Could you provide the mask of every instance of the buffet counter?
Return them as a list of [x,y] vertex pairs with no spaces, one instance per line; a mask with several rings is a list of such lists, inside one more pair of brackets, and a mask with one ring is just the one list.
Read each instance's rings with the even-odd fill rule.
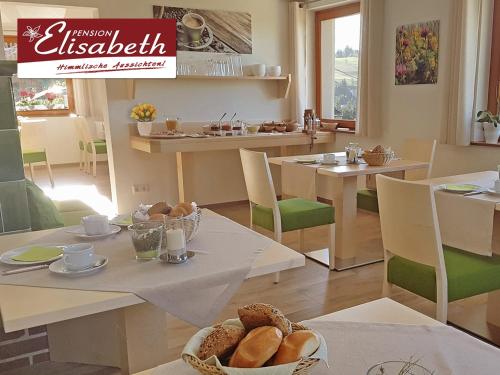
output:
[[[212,136],[205,138],[194,138],[188,137],[173,139],[158,139],[150,137],[139,136],[136,126],[131,124],[129,128],[130,140],[131,148],[137,150],[148,153],[176,153],[179,200],[185,201],[184,186],[184,178],[182,156],[182,152],[195,152],[229,150],[236,150],[240,148],[255,148],[280,147],[280,152],[281,156],[287,156],[287,146],[307,145],[311,144],[311,136],[300,132],[278,133],[260,133],[251,135],[235,136]],[[336,136],[331,132],[319,132],[314,136],[313,144],[325,144],[334,142]]]

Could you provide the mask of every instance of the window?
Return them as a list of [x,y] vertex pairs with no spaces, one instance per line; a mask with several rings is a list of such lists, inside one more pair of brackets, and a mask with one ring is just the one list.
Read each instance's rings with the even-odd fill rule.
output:
[[[71,79],[20,79],[14,77],[12,80],[15,104],[18,115],[29,116],[60,116],[69,115],[74,109],[73,87]],[[10,60],[17,60],[17,40],[16,36],[4,36],[5,57]]]
[[490,79],[489,90],[488,109],[493,113],[500,113],[500,0],[495,0],[494,3],[493,30],[492,47],[490,69]]
[[12,82],[16,109],[17,113],[24,116],[61,116],[68,115],[74,111],[74,103],[72,85],[71,79],[23,79],[13,78]]
[[315,25],[316,47],[316,106],[318,114],[323,122],[337,122],[341,126],[354,130],[357,113],[359,41],[360,41],[360,9],[359,2],[317,12]]

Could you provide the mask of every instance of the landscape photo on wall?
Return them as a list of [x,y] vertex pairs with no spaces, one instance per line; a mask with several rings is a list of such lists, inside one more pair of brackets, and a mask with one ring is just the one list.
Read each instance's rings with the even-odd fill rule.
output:
[[209,10],[161,6],[153,6],[153,14],[154,18],[164,18],[175,19],[177,22],[177,51],[205,52],[228,53],[248,54],[252,54],[252,31],[251,14],[247,12],[241,12],[218,10]]
[[438,76],[439,42],[439,32],[440,20],[435,20],[426,22],[401,26],[397,28],[396,33],[395,79],[395,85],[427,84],[437,84]]

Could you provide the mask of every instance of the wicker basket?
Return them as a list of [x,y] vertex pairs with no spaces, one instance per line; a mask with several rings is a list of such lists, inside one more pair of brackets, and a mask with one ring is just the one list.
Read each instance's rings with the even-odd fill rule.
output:
[[[183,354],[182,359],[203,375],[227,375],[224,371],[220,369],[215,366],[209,365],[205,363],[198,358],[187,354]],[[292,375],[304,375],[308,374],[309,369],[317,365],[320,360],[316,358],[306,358],[301,360],[295,369]],[[300,330],[308,330],[309,328],[297,323],[292,323],[292,329],[294,332]]]
[[388,152],[377,153],[369,152],[365,152],[362,157],[369,166],[380,166],[387,165],[392,159],[392,153]]

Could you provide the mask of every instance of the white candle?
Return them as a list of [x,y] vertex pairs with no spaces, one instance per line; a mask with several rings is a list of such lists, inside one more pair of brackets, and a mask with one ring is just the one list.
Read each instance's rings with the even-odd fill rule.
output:
[[185,249],[186,244],[185,237],[183,229],[170,229],[166,231],[167,241],[167,248],[169,251],[172,250],[176,251],[177,250],[181,250]]

